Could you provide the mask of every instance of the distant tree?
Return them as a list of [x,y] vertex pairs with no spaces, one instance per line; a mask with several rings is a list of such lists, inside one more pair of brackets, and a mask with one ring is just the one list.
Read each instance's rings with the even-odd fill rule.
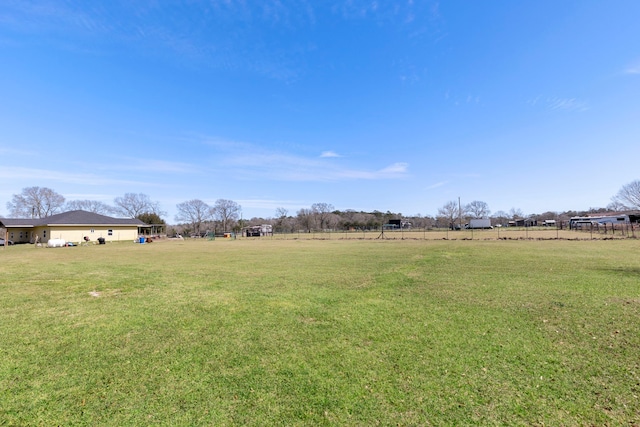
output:
[[524,217],[524,215],[521,209],[515,208],[511,208],[509,212],[510,218],[514,219],[523,219]]
[[496,211],[492,216],[493,219],[495,219],[495,223],[503,225],[506,225],[510,217],[508,213],[504,211],[500,210],[501,211]]
[[359,224],[363,221],[358,221],[357,217],[358,217],[359,213],[353,209],[349,209],[342,212],[341,211],[339,224],[340,228],[348,230],[354,228],[354,229],[359,227],[363,224]]
[[278,218],[286,218],[288,215],[288,211],[286,208],[282,207],[278,207],[277,209],[276,207],[275,217]]
[[115,213],[115,208],[105,203],[99,201],[87,200],[73,200],[67,202],[65,206],[65,210],[69,211],[76,210],[82,210],[98,214],[105,215],[110,215]]
[[442,219],[446,221],[449,227],[453,227],[457,220],[461,217],[462,213],[458,202],[454,200],[448,202],[440,208],[438,210],[438,214]]
[[372,213],[366,214],[366,220],[365,227],[371,230],[376,230],[381,228],[384,223],[384,215],[381,211],[374,210]]
[[32,218],[43,218],[61,212],[65,202],[65,198],[50,188],[36,186],[24,188],[20,194],[14,194],[11,201],[6,203],[11,215],[15,217]]
[[278,207],[276,210],[275,215],[275,222],[274,226],[276,231],[283,231],[286,227],[287,220],[288,214],[288,210],[282,207]]
[[419,214],[417,214],[414,216],[407,219],[412,223],[412,227],[417,228],[429,228],[433,227],[434,219],[428,216],[423,216]]
[[548,212],[541,213],[543,214],[532,215],[533,218],[539,221],[549,220],[553,219],[554,220],[558,220],[559,216],[558,212],[546,211]]
[[301,208],[297,213],[296,219],[300,229],[304,229],[309,232],[310,232],[313,227],[314,219],[313,213],[311,209],[305,208]]
[[237,203],[231,200],[223,199],[217,199],[212,209],[212,213],[215,218],[222,223],[223,227],[223,231],[228,231],[228,226],[231,226],[231,223],[238,220],[241,212],[241,206]]
[[181,203],[176,206],[178,212],[175,217],[176,222],[191,223],[191,231],[200,235],[202,225],[203,223],[212,219],[212,208],[207,204],[201,200],[197,199],[193,199],[188,201]]
[[619,212],[627,210],[627,207],[621,202],[617,200],[615,200],[615,196],[613,199],[612,197],[612,202],[607,205],[607,210],[612,211]]
[[316,224],[321,231],[327,228],[327,222],[331,214],[334,209],[333,205],[326,203],[315,203],[311,206],[311,210],[315,220]]
[[465,212],[469,215],[474,218],[488,218],[491,211],[490,211],[487,203],[482,201],[473,201],[466,205],[465,206]]
[[159,203],[152,201],[148,195],[141,193],[127,193],[122,197],[116,197],[114,200],[115,207],[115,212],[123,216],[123,217],[134,218],[144,213],[155,213],[162,217],[165,213],[160,210]]
[[640,180],[636,180],[624,185],[612,199],[612,201],[624,207],[628,210],[640,209]]
[[157,225],[166,224],[165,222],[158,214],[154,213],[145,213],[138,215],[136,218],[140,220],[146,224],[153,224]]
[[327,228],[332,230],[337,229],[340,223],[341,219],[340,215],[337,214],[333,212],[331,212],[326,219],[325,226]]

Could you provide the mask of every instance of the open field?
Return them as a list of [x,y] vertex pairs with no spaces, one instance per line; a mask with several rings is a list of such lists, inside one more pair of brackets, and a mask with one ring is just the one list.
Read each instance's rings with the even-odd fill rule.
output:
[[0,249],[0,425],[359,425],[640,425],[640,242],[636,240],[444,240],[201,240],[145,244],[121,243],[84,247],[41,249],[26,245]]

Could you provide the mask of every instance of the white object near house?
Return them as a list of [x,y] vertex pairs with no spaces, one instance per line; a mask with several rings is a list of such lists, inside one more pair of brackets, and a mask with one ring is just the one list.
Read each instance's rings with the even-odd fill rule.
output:
[[66,241],[63,239],[49,239],[47,243],[47,246],[50,247],[63,247],[66,245]]

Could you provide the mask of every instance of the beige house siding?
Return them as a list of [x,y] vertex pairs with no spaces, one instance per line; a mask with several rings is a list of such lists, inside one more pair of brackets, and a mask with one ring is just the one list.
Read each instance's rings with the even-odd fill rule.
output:
[[11,229],[7,231],[8,239],[16,243],[32,243],[35,235],[33,228],[21,228],[17,229]]
[[[41,243],[45,243],[50,239],[62,239],[66,241],[79,243],[84,241],[85,236],[89,237],[90,241],[97,241],[98,238],[102,237],[107,241],[134,241],[138,236],[138,228],[134,226],[86,226],[64,226],[36,227],[35,232],[39,235]],[[46,231],[46,238],[44,232],[44,231]]]

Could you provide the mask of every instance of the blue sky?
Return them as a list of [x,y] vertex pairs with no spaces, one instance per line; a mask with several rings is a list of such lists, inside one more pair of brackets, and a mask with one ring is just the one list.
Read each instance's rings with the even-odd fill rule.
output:
[[197,198],[211,204],[222,198],[239,202],[245,218],[274,216],[279,206],[291,213],[318,202],[330,203],[337,209],[373,210],[432,215],[449,200],[485,201],[492,211],[521,209],[525,214],[605,207],[621,186],[638,178],[640,119],[640,2],[635,0],[605,1],[479,1],[262,0],[156,1],[4,0],[0,5],[0,214],[7,214],[6,203],[26,186],[50,187],[70,200],[91,199],[109,203],[128,192],[147,194],[165,210],[171,223],[178,203]]

